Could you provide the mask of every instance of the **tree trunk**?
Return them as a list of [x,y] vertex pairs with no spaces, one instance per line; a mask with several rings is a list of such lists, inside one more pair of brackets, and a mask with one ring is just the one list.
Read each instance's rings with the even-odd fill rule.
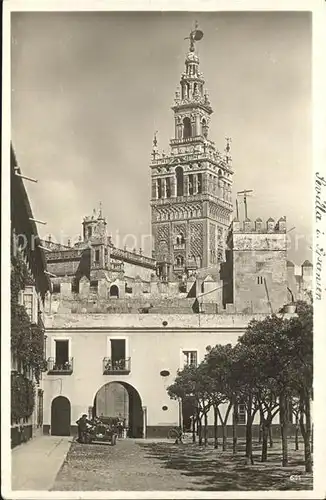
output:
[[262,450],[261,461],[263,462],[267,461],[268,440],[269,429],[270,427],[265,420],[263,423],[262,421]]
[[313,453],[313,430],[314,428],[312,423],[311,428],[311,453]]
[[246,449],[245,453],[246,457],[246,462],[247,464],[251,463],[253,466],[254,460],[253,462],[252,443],[252,425],[254,416],[254,412],[252,410],[253,399],[252,396],[249,396],[247,402],[247,414],[246,435]]
[[264,417],[262,409],[260,407],[260,419],[259,430],[259,434],[258,443],[261,444],[262,442],[263,435]]
[[208,437],[207,433],[208,429],[207,430],[208,424],[208,422],[207,411],[204,415],[204,445],[207,446],[208,442]]
[[280,423],[281,427],[282,447],[282,466],[284,467],[288,466],[288,404],[287,399],[284,395],[280,395]]
[[273,441],[272,434],[271,425],[268,430],[269,440],[269,447],[272,448],[273,448]]
[[201,447],[203,443],[202,434],[202,416],[199,416],[198,421],[198,432],[199,444]]
[[299,449],[299,415],[300,414],[296,413],[295,418],[295,450],[298,451]]
[[222,450],[225,451],[226,451],[227,447],[227,430],[226,425],[224,422],[222,425]]
[[233,412],[233,416],[232,420],[233,424],[233,454],[236,454],[237,452],[237,434],[238,416],[238,406],[236,402],[234,405]]
[[222,428],[222,447],[223,451],[226,451],[227,447],[227,424],[229,415],[233,405],[233,401],[230,401],[226,412],[224,418],[222,418],[221,412],[220,412],[218,407],[217,410],[220,420]]
[[252,445],[252,421],[251,417],[247,419],[246,432],[246,450],[245,454],[246,456],[246,464],[249,465],[249,463],[254,464],[253,458]]
[[217,409],[214,405],[214,448],[217,449],[218,447],[218,414]]
[[[305,391],[300,397],[300,422],[301,432],[303,437],[304,443],[305,470],[308,473],[312,472],[312,466],[311,443],[311,417],[310,398],[309,391]],[[306,422],[304,425],[304,413],[306,418]]]
[[193,415],[192,424],[192,442],[195,443],[196,443],[196,428],[197,420],[195,416],[195,414]]

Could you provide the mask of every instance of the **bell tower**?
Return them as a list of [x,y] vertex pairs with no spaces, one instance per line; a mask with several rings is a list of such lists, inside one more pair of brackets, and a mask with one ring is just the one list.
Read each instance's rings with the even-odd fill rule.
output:
[[175,135],[170,141],[170,154],[159,153],[156,132],[154,137],[151,166],[152,190],[151,209],[154,246],[153,253],[158,265],[158,273],[164,279],[191,273],[200,268],[209,267],[224,260],[224,244],[233,209],[231,200],[232,174],[229,138],[223,154],[217,150],[215,143],[209,139],[210,120],[213,110],[206,90],[203,75],[199,69],[199,58],[195,48],[196,43],[203,38],[203,32],[196,27],[189,35],[190,45],[185,61],[185,69],[181,76],[180,85],[175,94],[175,100],[172,109],[174,113]]

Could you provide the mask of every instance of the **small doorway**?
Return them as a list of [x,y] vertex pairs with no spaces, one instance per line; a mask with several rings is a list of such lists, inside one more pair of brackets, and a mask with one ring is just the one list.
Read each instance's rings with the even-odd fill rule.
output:
[[58,396],[52,401],[51,410],[51,435],[58,436],[70,436],[71,412],[71,407],[70,402],[68,398],[62,396]]

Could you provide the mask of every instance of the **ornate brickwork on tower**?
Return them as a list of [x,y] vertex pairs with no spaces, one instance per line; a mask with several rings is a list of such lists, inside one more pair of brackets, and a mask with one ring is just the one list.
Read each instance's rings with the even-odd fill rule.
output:
[[204,83],[203,75],[199,70],[199,58],[195,50],[195,41],[202,37],[202,32],[195,30],[190,34],[190,47],[185,62],[185,71],[181,76],[180,87],[175,96],[175,102],[173,107],[175,124],[175,136],[170,142],[170,155],[158,154],[156,134],[154,138],[151,167],[152,187],[152,232],[154,240],[154,257],[157,261],[159,276],[168,279],[175,275],[189,274],[196,269],[210,266],[216,264],[224,259],[224,242],[232,211],[231,195],[232,185],[232,177],[231,160],[229,154],[229,141],[227,141],[226,154],[220,153],[213,142],[209,138],[210,119],[213,112]]

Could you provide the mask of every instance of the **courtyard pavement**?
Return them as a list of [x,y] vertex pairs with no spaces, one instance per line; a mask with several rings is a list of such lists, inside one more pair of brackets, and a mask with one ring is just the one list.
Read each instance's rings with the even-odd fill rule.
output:
[[118,440],[116,446],[96,444],[82,445],[68,437],[40,436],[12,450],[12,490],[47,491],[168,491],[178,490],[187,491],[300,490],[312,490],[312,474],[304,473],[302,442],[299,451],[294,451],[292,442],[289,451],[289,467],[281,468],[281,449],[280,442],[275,442],[273,449],[269,449],[268,463],[260,463],[260,445],[254,444],[255,465],[245,465],[244,450],[244,442],[239,443],[239,454],[233,456],[230,443],[227,451],[215,450],[211,442],[206,448],[190,442],[180,445],[175,445],[172,440],[132,439]]
[[49,491],[53,485],[58,472],[65,459],[72,442],[72,437],[46,436],[39,436],[21,445],[14,448],[11,453],[12,467],[12,491],[23,490],[31,490]]
[[[255,445],[255,465],[245,465],[244,442],[239,446],[239,453],[233,457],[231,448],[226,452],[214,449],[211,442],[207,448],[190,443],[176,446],[171,440],[141,440],[128,439],[117,441],[117,446],[112,446],[95,444],[85,445],[73,442],[65,461],[57,476],[52,491],[161,491],[186,490],[190,491],[265,490],[312,490],[312,474],[305,474],[304,469],[302,444],[299,451],[289,450],[289,467],[281,468],[281,443],[275,443],[273,450],[269,450],[269,461],[261,464],[259,446]],[[294,474],[296,481],[291,480]]]

